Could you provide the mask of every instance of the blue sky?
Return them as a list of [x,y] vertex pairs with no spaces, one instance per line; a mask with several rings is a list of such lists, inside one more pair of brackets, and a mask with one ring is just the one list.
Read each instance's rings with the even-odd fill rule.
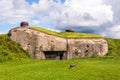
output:
[[18,27],[21,21],[25,21],[29,22],[30,26],[37,26],[47,28],[53,30],[64,31],[64,30],[69,28],[79,32],[93,33],[102,35],[106,37],[116,38],[120,38],[120,4],[119,6],[120,0],[0,0],[0,34],[5,33],[7,33],[11,28]]
[[25,0],[27,1],[31,4],[34,2],[38,3],[39,0]]

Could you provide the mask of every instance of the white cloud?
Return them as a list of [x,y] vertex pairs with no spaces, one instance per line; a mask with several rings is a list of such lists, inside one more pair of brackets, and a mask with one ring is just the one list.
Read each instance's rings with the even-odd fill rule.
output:
[[23,20],[27,21],[25,20],[30,20],[30,19],[32,16],[32,11],[30,9],[30,5],[24,0],[16,0],[18,1],[14,0],[0,0],[0,18],[1,16],[0,21],[6,23],[15,24],[21,21],[25,21]]
[[41,0],[37,3],[33,3],[32,5],[32,9],[37,13],[39,13],[48,12],[50,8],[50,1],[46,0]]
[[113,27],[109,27],[102,33],[101,34],[101,35],[113,38],[120,38],[120,25],[114,25]]
[[89,26],[87,27],[95,26],[99,26],[105,23],[110,22],[113,20],[113,13],[111,9],[111,6],[109,5],[105,5],[103,2],[103,0],[66,0],[64,4],[60,3],[62,2],[57,3],[51,0],[47,1],[49,0],[40,0],[39,3],[36,3],[32,4],[32,8],[34,9],[35,13],[36,13],[40,14],[37,16],[42,16],[42,18],[40,20],[44,22],[48,21],[48,22],[57,27],[61,26],[63,27],[72,26],[76,27],[74,26]]
[[[33,3],[32,5],[28,4],[29,3],[24,0],[0,0],[1,1],[0,6],[1,10],[0,11],[0,17],[1,17],[0,21],[4,21],[8,23],[16,23],[22,21],[30,21],[35,17],[39,18],[38,20],[42,22],[48,22],[55,26],[64,26],[62,27],[71,26],[99,26],[103,24],[113,20],[113,12],[111,10],[111,6],[109,5],[105,5],[103,2],[103,0],[66,0],[65,3],[61,3],[60,0],[57,1],[59,2],[55,2],[52,0],[39,0],[39,2],[37,3]],[[34,20],[33,20],[34,22],[36,21]],[[37,20],[36,22],[38,22]]]
[[112,9],[114,13],[114,18],[112,23],[114,24],[118,24],[119,23],[120,25],[120,0],[105,0],[105,3],[112,6]]
[[63,21],[67,21],[67,24],[75,26],[90,26],[88,27],[93,26],[99,26],[110,21],[112,21],[113,16],[113,12],[111,10],[111,6],[103,4],[103,1],[101,0],[73,0],[69,1],[69,5],[67,1],[67,3],[61,12],[63,11],[62,15],[63,13],[63,15],[67,14],[69,16],[65,18],[67,19],[61,20],[63,23]]
[[5,34],[5,32],[0,32],[0,34]]

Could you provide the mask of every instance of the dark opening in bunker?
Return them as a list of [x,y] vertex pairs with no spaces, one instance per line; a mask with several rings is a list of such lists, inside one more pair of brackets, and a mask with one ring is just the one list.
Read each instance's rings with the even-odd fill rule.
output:
[[47,59],[55,59],[59,60],[66,59],[66,56],[65,51],[44,51],[45,57]]

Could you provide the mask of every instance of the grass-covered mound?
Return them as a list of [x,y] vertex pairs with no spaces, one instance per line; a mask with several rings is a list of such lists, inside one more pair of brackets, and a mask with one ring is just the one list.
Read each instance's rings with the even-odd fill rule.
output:
[[17,45],[14,41],[10,41],[12,40],[7,36],[9,35],[3,34],[5,35],[0,35],[0,62],[9,60],[16,59],[27,58],[28,56],[27,52],[22,49],[18,43]]
[[[102,36],[94,34],[78,33],[64,32],[57,32],[49,30],[43,28],[35,27],[31,27],[31,29],[32,29],[43,32],[48,34],[57,36],[65,38],[104,38]],[[108,43],[108,53],[105,55],[110,56],[120,56],[120,39],[118,39],[106,38],[106,39]]]
[[57,32],[45,29],[46,28],[34,27],[30,27],[30,29],[36,30],[42,32],[47,33],[47,34],[61,37],[66,38],[74,38],[72,39],[76,38],[74,39],[79,38],[104,38],[102,36],[94,34],[81,33],[73,32],[75,33],[69,32]]
[[120,56],[120,39],[114,39],[109,38],[105,39],[108,41],[108,51],[107,55],[114,56]]

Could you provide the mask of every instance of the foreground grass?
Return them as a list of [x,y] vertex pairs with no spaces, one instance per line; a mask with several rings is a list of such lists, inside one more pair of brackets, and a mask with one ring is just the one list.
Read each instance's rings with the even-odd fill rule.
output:
[[[83,59],[65,60],[60,61],[58,60],[29,60],[29,59],[17,61],[12,61],[0,63],[0,80],[119,80],[120,78],[120,58],[113,58],[109,57],[111,58],[91,58]],[[76,64],[77,66],[77,67],[73,69],[69,69],[69,65],[72,64]]]
[[65,38],[74,38],[72,39],[81,38],[104,38],[102,36],[94,34],[81,33],[73,32],[75,33],[67,32],[57,32],[49,30],[43,28],[37,27],[32,27],[29,29],[31,29],[43,32],[48,34],[51,35],[57,36]]

